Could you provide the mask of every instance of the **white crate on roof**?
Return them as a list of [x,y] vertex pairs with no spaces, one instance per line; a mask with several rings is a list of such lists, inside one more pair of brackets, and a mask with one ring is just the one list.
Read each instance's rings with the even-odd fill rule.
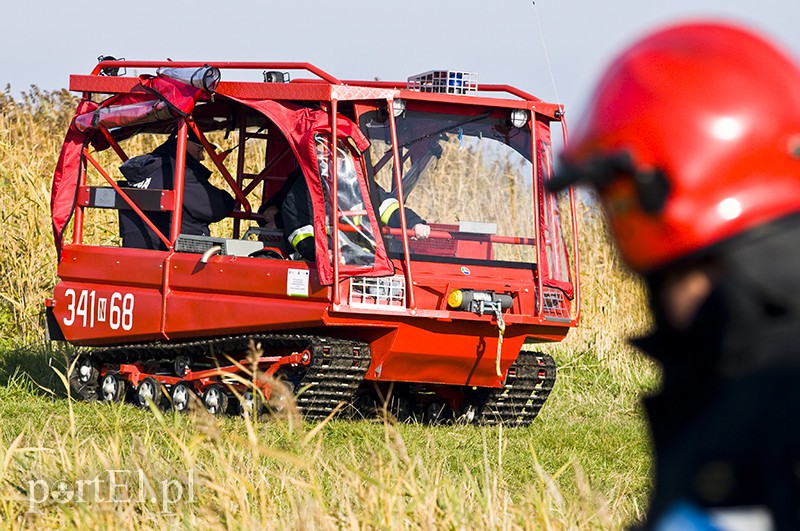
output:
[[478,88],[478,74],[469,72],[452,70],[433,70],[409,77],[407,83],[407,89],[422,92],[456,94],[473,94],[477,92]]

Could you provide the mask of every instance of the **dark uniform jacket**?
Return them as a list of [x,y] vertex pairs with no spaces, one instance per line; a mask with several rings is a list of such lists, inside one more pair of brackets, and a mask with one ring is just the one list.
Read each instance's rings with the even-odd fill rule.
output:
[[[227,192],[213,186],[208,180],[212,172],[187,153],[186,162],[183,203],[183,211],[180,234],[210,236],[209,224],[221,220],[232,212],[234,205],[234,198]],[[126,180],[125,185],[142,189],[173,189],[176,148],[176,140],[170,139],[151,153],[131,158],[121,165],[120,169]],[[120,229],[124,247],[129,247],[164,250],[165,246],[136,213],[126,210],[120,210]],[[168,237],[171,220],[171,213],[147,212],[147,216],[164,235]]]
[[[312,261],[316,260],[313,224],[313,210],[308,187],[302,174],[298,169],[291,173],[284,189],[278,194],[282,199],[283,204],[280,210],[280,221],[286,238],[289,243],[305,260]],[[401,226],[399,209],[397,207],[397,199],[377,186],[378,195],[377,200],[380,201],[379,214],[381,222],[390,227],[397,228]],[[406,216],[407,226],[411,228],[420,223],[427,222],[410,209],[406,208]]]
[[684,502],[700,508],[756,508],[768,513],[776,529],[800,529],[800,255],[787,251],[800,246],[800,224],[796,219],[793,226],[774,227],[771,234],[754,236],[753,241],[740,242],[719,253],[719,274],[712,292],[687,330],[671,330],[663,322],[652,336],[636,341],[638,346],[663,365],[663,384],[659,393],[645,400],[656,457],[656,475],[648,522],[657,529],[659,520]]

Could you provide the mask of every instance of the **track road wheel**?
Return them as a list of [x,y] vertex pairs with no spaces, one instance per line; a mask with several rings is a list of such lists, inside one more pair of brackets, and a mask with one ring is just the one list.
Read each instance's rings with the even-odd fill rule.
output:
[[209,413],[213,415],[220,415],[225,413],[228,408],[228,397],[223,386],[220,384],[213,384],[206,388],[202,396],[204,406]]
[[465,424],[472,424],[477,421],[478,413],[479,408],[474,404],[467,404],[462,413],[458,418],[458,422]]
[[460,424],[475,424],[479,423],[482,417],[486,402],[491,394],[490,390],[483,388],[472,388],[467,391],[463,406],[459,411],[455,413],[455,421]]
[[136,389],[136,402],[141,407],[148,407],[148,404],[151,402],[157,406],[160,406],[163,396],[161,386],[158,381],[151,377],[145,377],[139,384]]
[[189,357],[184,355],[180,355],[175,358],[173,365],[173,370],[176,376],[180,378],[184,377],[190,368],[191,361]]
[[381,413],[381,408],[374,394],[370,392],[365,392],[356,399],[355,404],[355,410],[354,417],[359,418],[370,419],[378,417]]
[[433,401],[426,406],[425,413],[425,422],[432,424],[444,424],[452,420],[452,411],[446,403],[439,401]]
[[295,392],[294,386],[291,382],[279,379],[276,379],[271,385],[269,397],[266,404],[270,413],[278,417],[283,418],[290,414],[294,400]]
[[72,370],[69,375],[69,379],[72,392],[76,395],[85,400],[96,400],[98,397],[98,384],[99,372],[96,362],[86,355],[80,355],[73,367],[71,363]]
[[403,396],[391,395],[386,405],[387,412],[393,416],[398,422],[409,422],[412,418],[412,413],[410,401],[405,397]]
[[287,395],[283,393],[276,394],[274,392],[270,397],[268,404],[270,412],[277,416],[285,416],[289,409],[289,399]]
[[124,400],[127,392],[127,383],[118,373],[110,372],[103,377],[100,389],[103,399],[108,402],[120,402]]
[[263,399],[258,391],[249,390],[242,392],[238,406],[238,411],[241,416],[248,414],[255,418],[259,417],[263,410]]
[[174,410],[180,413],[184,413],[188,412],[191,402],[197,400],[197,396],[194,391],[190,383],[182,381],[174,385],[171,392],[172,406]]

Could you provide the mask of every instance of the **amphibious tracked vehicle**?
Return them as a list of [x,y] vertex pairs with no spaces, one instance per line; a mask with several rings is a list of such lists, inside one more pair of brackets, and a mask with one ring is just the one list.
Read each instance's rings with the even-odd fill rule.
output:
[[[296,393],[298,409],[309,419],[322,419],[338,410],[364,413],[385,403],[398,418],[434,422],[453,419],[524,426],[533,420],[554,385],[556,368],[552,357],[534,350],[537,343],[561,341],[579,317],[578,255],[574,196],[557,197],[543,192],[552,167],[551,126],[556,125],[566,140],[563,108],[508,85],[479,84],[474,72],[434,70],[398,82],[341,80],[308,63],[160,62],[102,59],[89,75],[71,75],[70,89],[82,94],[56,169],[52,193],[52,212],[60,280],[46,304],[49,336],[80,347],[69,372],[73,393],[88,399],[168,404],[181,411],[201,402],[211,414],[279,406],[271,397],[278,380]],[[234,208],[206,234],[183,234],[192,204],[184,191],[189,143],[201,144],[214,186],[233,196]],[[300,178],[307,189],[316,259],[301,259],[284,230],[266,215],[266,204],[280,212],[280,198],[291,180]],[[157,189],[124,181],[118,167],[172,137],[174,141],[169,184]],[[127,218],[152,237],[151,248],[125,246],[118,229]],[[430,228],[422,238],[406,221],[414,214]]]

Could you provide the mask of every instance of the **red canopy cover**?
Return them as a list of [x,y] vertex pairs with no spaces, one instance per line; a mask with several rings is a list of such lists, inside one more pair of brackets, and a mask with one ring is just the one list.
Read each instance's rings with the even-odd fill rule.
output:
[[[95,138],[100,127],[109,128],[164,119],[164,105],[174,118],[190,113],[203,90],[164,76],[140,76],[140,83],[129,93],[114,96],[99,104],[86,99],[79,103],[72,123],[67,133],[55,171],[51,195],[51,214],[56,248],[60,261],[63,242],[63,231],[74,213],[80,179],[85,163],[82,155],[84,147]],[[97,149],[104,149],[108,145],[97,145]],[[147,107],[152,111],[148,116]]]
[[[330,139],[332,134],[330,114],[323,110],[306,107],[288,102],[271,100],[246,101],[236,100],[259,111],[275,123],[287,139],[303,172],[310,192],[314,213],[314,231],[316,235],[327,234],[325,197],[321,180],[319,175],[315,137],[320,134],[325,135]],[[375,236],[375,257],[374,264],[370,266],[360,266],[339,263],[340,279],[355,275],[384,276],[393,274],[394,270],[385,250],[382,239],[379,235],[380,227],[370,202],[370,195],[362,170],[361,164],[356,164],[355,170],[358,174],[358,182],[369,222]],[[369,142],[356,125],[344,116],[337,115],[337,134],[339,139],[350,139],[359,152],[353,154],[355,159],[360,162],[362,158],[361,153],[369,147]],[[330,259],[331,255],[327,238],[316,237],[317,264],[320,280],[323,284],[331,284],[333,280],[333,271]]]

